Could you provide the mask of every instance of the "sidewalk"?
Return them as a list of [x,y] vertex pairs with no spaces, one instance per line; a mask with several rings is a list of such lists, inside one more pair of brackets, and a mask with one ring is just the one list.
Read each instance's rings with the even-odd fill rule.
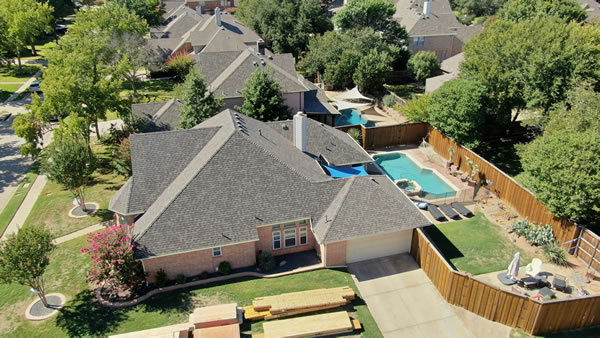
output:
[[34,182],[30,190],[8,226],[6,230],[0,239],[5,239],[9,235],[17,232],[23,225],[30,213],[34,205],[41,193],[43,189],[47,182],[47,177],[44,175],[39,175]]
[[42,72],[40,69],[38,72],[37,72],[25,82],[10,96],[2,103],[6,104],[12,101],[22,92],[28,89],[32,82],[36,80],[38,78],[37,77],[41,76]]
[[53,244],[57,245],[62,243],[76,238],[82,236],[89,234],[89,233],[105,229],[106,227],[102,224],[97,224],[83,229],[64,236],[57,238],[53,240]]

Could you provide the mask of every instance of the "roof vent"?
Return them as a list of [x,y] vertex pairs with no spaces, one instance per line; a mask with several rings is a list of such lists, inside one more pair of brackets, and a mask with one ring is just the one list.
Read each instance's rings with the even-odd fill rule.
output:
[[256,66],[257,66],[257,62],[255,61],[253,61],[253,65]]
[[283,125],[282,128],[284,130],[288,130],[290,129],[286,126],[288,125]]
[[271,55],[270,55],[267,57],[271,60],[273,60],[273,56]]
[[265,66],[266,63],[265,63],[264,59],[261,59],[260,63],[261,61],[261,65]]

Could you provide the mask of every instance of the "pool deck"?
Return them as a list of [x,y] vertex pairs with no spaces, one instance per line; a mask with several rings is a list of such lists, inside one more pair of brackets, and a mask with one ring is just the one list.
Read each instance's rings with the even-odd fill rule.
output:
[[370,155],[382,154],[394,152],[401,152],[406,154],[421,167],[431,169],[437,173],[444,181],[457,190],[456,196],[434,200],[422,200],[426,202],[436,204],[450,203],[454,201],[458,201],[466,205],[473,204],[477,201],[476,188],[470,186],[465,182],[461,181],[460,178],[450,175],[449,170],[445,167],[446,160],[442,158],[430,148],[424,150],[416,145],[408,145],[406,146],[394,146],[377,149],[373,151],[368,151]]

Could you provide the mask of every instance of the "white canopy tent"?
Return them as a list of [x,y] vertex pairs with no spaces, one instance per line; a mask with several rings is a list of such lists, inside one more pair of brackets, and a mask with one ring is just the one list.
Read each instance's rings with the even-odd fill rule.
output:
[[364,100],[371,101],[373,100],[363,95],[359,92],[358,87],[354,87],[354,88],[346,92],[335,97],[335,99],[344,100]]
[[371,105],[371,103],[356,103],[345,101],[334,101],[334,103],[333,103],[337,108],[338,111],[366,106]]

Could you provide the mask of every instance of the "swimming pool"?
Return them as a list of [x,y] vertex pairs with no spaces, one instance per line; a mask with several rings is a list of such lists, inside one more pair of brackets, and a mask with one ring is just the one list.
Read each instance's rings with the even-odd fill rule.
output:
[[346,109],[340,111],[341,115],[336,118],[336,126],[355,125],[362,124],[366,127],[370,127],[375,126],[374,122],[364,119],[360,111],[356,109]]
[[376,162],[392,180],[406,179],[415,181],[421,186],[422,190],[420,197],[431,200],[456,196],[456,191],[451,187],[432,170],[422,168],[414,162],[406,155],[402,153],[389,153],[373,156]]

